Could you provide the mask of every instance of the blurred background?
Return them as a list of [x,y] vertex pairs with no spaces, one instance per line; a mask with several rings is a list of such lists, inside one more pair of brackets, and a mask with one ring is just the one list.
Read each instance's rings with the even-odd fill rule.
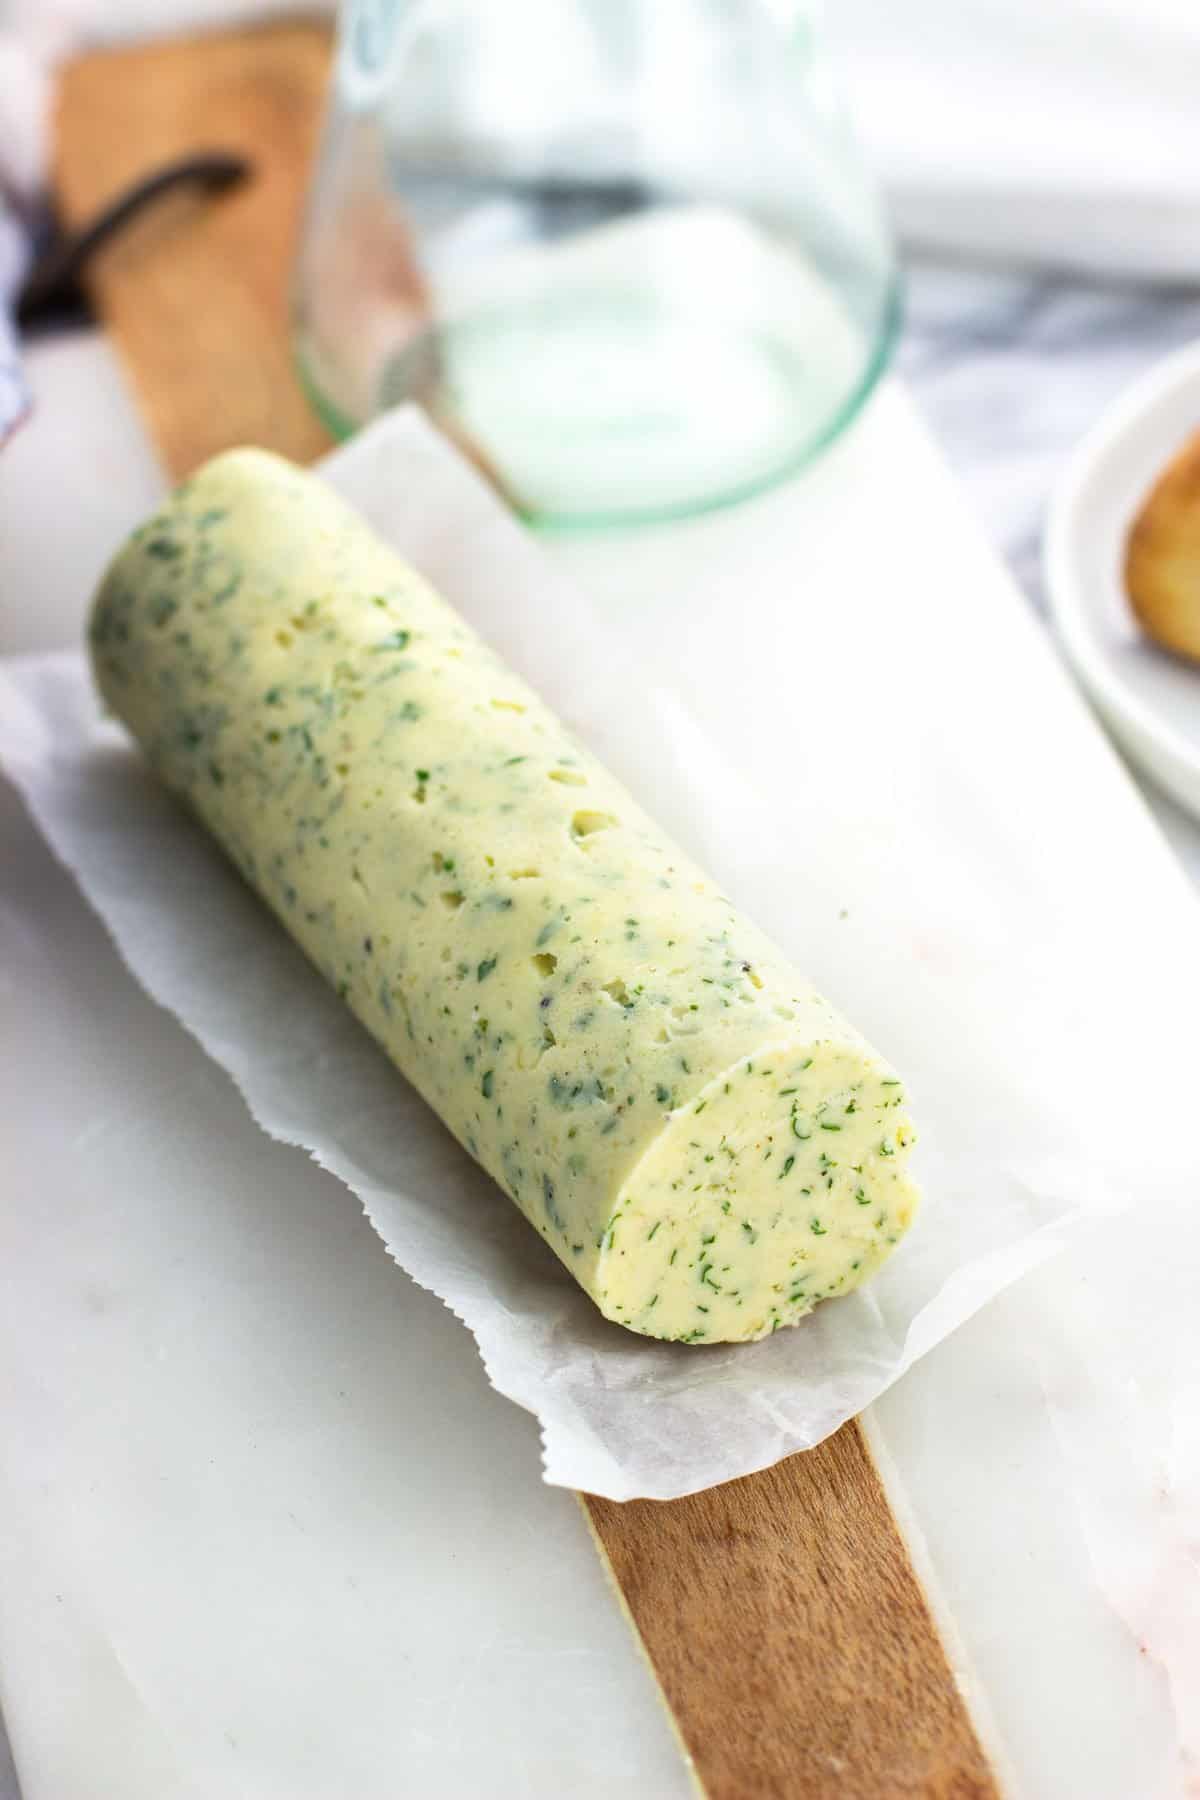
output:
[[[894,360],[1030,599],[1040,598],[1039,541],[1046,498],[1065,456],[1116,393],[1156,357],[1200,334],[1200,203],[1192,173],[1200,159],[1200,113],[1193,104],[1200,70],[1200,14],[1177,0],[968,0],[839,0],[815,18],[824,65],[845,100],[869,171],[883,193],[904,274],[906,303]],[[276,0],[239,5],[223,0],[66,0],[0,0],[0,180],[11,204],[0,234],[0,283],[14,288],[30,235],[43,242],[48,228],[42,194],[56,66],[82,47],[293,14]],[[34,394],[53,382],[67,352],[50,349],[43,321],[24,364]],[[21,465],[36,453],[15,438],[0,467],[0,535],[19,526],[4,514],[3,490],[25,494]],[[744,11],[785,25],[813,11],[768,0],[746,0]]]

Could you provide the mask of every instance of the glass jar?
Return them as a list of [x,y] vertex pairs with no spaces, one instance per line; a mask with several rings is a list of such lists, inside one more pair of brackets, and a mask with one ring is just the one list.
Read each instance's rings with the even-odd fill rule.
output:
[[736,500],[795,470],[851,420],[883,367],[897,322],[897,276],[885,220],[847,132],[804,0],[345,0],[332,93],[299,260],[295,322],[301,371],[317,409],[342,436],[381,408],[417,400],[528,518],[551,525],[585,525],[680,515]]

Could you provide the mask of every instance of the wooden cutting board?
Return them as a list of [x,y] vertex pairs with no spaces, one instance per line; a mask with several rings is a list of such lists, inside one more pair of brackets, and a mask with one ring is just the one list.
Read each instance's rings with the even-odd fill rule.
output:
[[[618,1504],[583,1496],[591,1526],[709,1800],[994,1800],[998,1793],[860,1429],[852,1422],[824,1445],[768,1471],[678,1502]],[[64,220],[78,225],[127,183],[173,158],[202,149],[243,150],[256,166],[251,184],[218,200],[166,207],[113,246],[93,271],[92,293],[168,471],[180,478],[204,458],[235,443],[257,442],[307,462],[329,446],[294,377],[287,322],[290,269],[329,67],[329,35],[319,26],[300,23],[83,56],[63,71],[53,179]]]

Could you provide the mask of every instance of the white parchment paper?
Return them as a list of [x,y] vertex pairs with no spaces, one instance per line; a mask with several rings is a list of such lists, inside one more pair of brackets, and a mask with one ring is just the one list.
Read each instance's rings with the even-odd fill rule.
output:
[[392,1255],[474,1332],[492,1385],[539,1418],[548,1480],[618,1498],[676,1496],[765,1466],[828,1435],[1009,1282],[1061,1248],[1078,1218],[1116,1205],[1110,1097],[1097,1077],[1096,1040],[1111,1012],[1098,1004],[1094,962],[1074,928],[1077,895],[1060,904],[1037,849],[1044,823],[1029,797],[1018,733],[1007,747],[976,731],[966,756],[953,696],[938,711],[917,702],[891,595],[864,595],[861,618],[756,605],[752,572],[724,618],[676,593],[655,613],[599,619],[458,458],[412,413],[386,419],[328,462],[326,474],[455,603],[907,1075],[922,1143],[917,1165],[928,1196],[919,1224],[872,1287],[755,1346],[701,1348],[651,1344],[606,1323],[516,1211],[441,1128],[192,822],[155,785],[118,727],[101,719],[79,654],[9,662],[0,674],[0,757],[59,857],[71,868],[137,977],[231,1075],[266,1131],[302,1146],[354,1188]]

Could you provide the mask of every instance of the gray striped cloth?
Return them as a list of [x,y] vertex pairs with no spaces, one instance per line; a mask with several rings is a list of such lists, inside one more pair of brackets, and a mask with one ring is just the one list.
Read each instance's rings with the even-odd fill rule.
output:
[[49,102],[53,66],[64,32],[59,23],[60,0],[0,0],[0,448],[29,410],[30,396],[22,370],[13,313],[19,289],[31,259],[30,221],[44,173],[47,151]]
[[18,206],[0,190],[0,446],[28,412],[29,395],[20,360],[16,330],[11,311],[29,259],[29,241]]

